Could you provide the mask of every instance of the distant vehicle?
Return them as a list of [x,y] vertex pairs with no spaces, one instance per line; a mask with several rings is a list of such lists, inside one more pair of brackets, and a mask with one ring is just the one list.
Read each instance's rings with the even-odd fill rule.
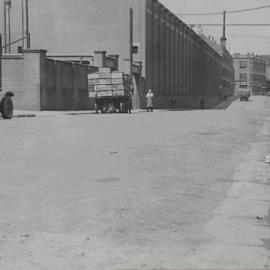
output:
[[266,94],[266,96],[270,96],[270,92],[269,90]]
[[3,119],[11,119],[13,116],[13,104],[12,97],[15,95],[11,92],[0,92],[0,112]]
[[251,94],[250,90],[246,89],[239,89],[237,92],[237,96],[240,100],[241,101],[249,101],[249,99],[251,95]]

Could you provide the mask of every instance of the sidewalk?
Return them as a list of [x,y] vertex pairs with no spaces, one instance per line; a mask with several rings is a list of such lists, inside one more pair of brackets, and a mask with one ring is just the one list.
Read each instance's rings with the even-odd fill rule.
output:
[[[20,118],[35,117],[50,117],[68,115],[74,116],[79,115],[83,115],[96,114],[94,110],[74,111],[36,111],[18,110],[14,110],[13,118],[14,117]],[[212,109],[215,110],[222,110],[226,109],[237,99],[235,96],[231,96],[226,100],[224,100]],[[147,111],[144,109],[137,109],[132,111],[133,114],[145,112]],[[174,109],[156,109],[155,112],[170,111],[174,111]],[[187,109],[176,109],[176,111],[184,111]]]
[[228,100],[224,100],[212,109],[216,110],[224,110],[228,108],[236,99],[237,101],[237,97],[233,96],[231,96],[226,99]]
[[14,110],[14,114],[13,117],[49,117],[65,115],[78,115],[91,114],[95,114],[95,112],[91,110],[87,111],[30,111],[18,110]]
[[[30,111],[18,110],[14,110],[14,112],[13,117],[17,118],[38,117],[51,117],[67,115],[75,116],[78,115],[85,115],[96,114],[94,110],[75,111]],[[132,110],[132,112],[133,114],[141,112],[145,112],[145,110],[139,109],[137,110]]]

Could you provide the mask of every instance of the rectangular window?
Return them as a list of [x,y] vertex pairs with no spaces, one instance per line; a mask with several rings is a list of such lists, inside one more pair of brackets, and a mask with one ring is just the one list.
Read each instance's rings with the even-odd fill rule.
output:
[[243,89],[247,89],[247,85],[240,85],[240,88]]
[[240,68],[243,69],[247,68],[248,64],[248,62],[246,61],[240,61]]
[[247,73],[240,73],[240,81],[242,82],[246,82],[247,80]]

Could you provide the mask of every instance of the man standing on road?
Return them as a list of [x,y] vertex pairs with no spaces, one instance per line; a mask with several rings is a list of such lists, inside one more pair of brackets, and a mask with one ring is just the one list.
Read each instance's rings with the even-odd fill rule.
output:
[[152,113],[153,111],[153,101],[154,95],[151,89],[150,88],[146,96],[147,102],[147,107],[146,105],[147,109],[147,112],[151,111]]

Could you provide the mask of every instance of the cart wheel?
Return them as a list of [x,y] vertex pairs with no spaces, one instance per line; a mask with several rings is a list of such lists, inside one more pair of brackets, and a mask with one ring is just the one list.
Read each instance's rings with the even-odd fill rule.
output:
[[107,112],[109,112],[111,114],[116,112],[116,110],[113,103],[110,103],[107,108]]
[[105,106],[103,106],[101,110],[102,114],[107,113],[107,107]]
[[119,112],[122,113],[124,112],[124,106],[122,102],[120,102],[120,108]]
[[95,103],[95,111],[97,115],[99,112],[97,103]]
[[129,112],[129,109],[128,102],[125,102],[124,105],[124,112],[127,113]]
[[11,119],[13,115],[13,103],[11,98],[7,96],[3,98],[1,102],[1,114],[4,119]]

